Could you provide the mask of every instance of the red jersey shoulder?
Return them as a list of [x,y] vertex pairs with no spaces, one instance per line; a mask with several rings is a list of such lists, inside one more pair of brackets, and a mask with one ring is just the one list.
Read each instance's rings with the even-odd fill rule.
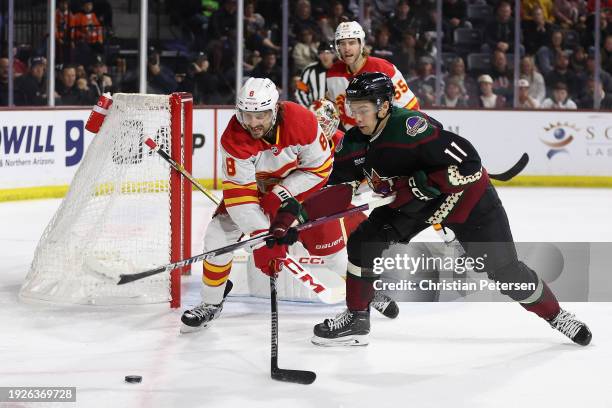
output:
[[306,108],[298,104],[288,101],[281,103],[283,117],[280,126],[280,143],[285,146],[298,144],[305,145],[312,143],[318,135],[318,123],[314,114]]
[[376,57],[368,57],[366,62],[360,71],[361,72],[381,72],[392,78],[395,73],[395,69],[394,65],[390,62],[384,59]]
[[329,68],[326,74],[327,78],[334,77],[347,77],[348,73],[346,64],[342,61],[338,60]]
[[239,159],[246,159],[257,154],[259,150],[259,143],[251,137],[247,130],[245,130],[234,115],[230,120],[226,128],[221,137],[221,144],[224,150],[229,154]]

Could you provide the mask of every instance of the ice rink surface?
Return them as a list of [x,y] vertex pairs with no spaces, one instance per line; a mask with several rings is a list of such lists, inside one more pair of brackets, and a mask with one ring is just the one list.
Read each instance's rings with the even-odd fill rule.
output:
[[[261,299],[232,298],[226,305],[221,318],[210,329],[196,334],[178,335],[181,310],[171,310],[165,305],[130,307],[52,307],[20,303],[17,296],[41,233],[61,200],[0,203],[0,386],[77,386],[77,403],[0,404],[0,407],[218,407],[309,407],[316,408],[339,407],[612,407],[610,388],[612,321],[612,303],[576,303],[562,305],[587,323],[593,332],[593,344],[584,348],[576,345],[515,303],[402,303],[399,319],[388,320],[373,312],[370,346],[356,348],[319,348],[309,343],[313,325],[342,310],[342,306],[327,306],[281,302],[279,306],[280,331],[279,366],[317,371],[317,381],[308,386],[276,382],[269,378],[270,330],[269,302]],[[517,241],[610,241],[612,190],[506,188],[500,190]],[[205,199],[194,193],[194,248],[198,250],[211,209]],[[199,302],[199,271],[183,282],[183,308]],[[142,384],[127,384],[123,380],[129,373],[143,376]]]

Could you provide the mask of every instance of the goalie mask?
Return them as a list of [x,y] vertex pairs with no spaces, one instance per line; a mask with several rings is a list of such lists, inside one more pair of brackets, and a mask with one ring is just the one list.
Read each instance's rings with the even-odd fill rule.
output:
[[320,126],[328,140],[331,140],[335,133],[340,123],[340,118],[335,106],[332,102],[326,99],[319,99],[321,100],[316,100],[311,104],[309,108],[315,115]]
[[236,109],[236,117],[240,124],[256,139],[266,136],[275,125],[277,116],[279,94],[275,85],[270,79],[264,78],[249,78],[240,90],[238,94]]

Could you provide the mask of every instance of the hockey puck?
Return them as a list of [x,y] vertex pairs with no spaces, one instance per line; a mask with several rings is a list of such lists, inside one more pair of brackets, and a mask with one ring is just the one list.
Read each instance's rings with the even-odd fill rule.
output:
[[132,383],[140,383],[142,380],[142,376],[134,375],[129,375],[125,376],[125,382]]

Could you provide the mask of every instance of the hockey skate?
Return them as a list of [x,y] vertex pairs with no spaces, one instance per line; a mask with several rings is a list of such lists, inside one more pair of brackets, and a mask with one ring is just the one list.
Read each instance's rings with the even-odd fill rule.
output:
[[396,302],[390,297],[380,292],[376,292],[370,304],[370,306],[388,318],[393,319],[397,317],[399,313],[399,308]]
[[362,346],[367,345],[369,341],[368,336],[370,330],[369,311],[356,311],[352,312],[347,309],[332,319],[325,319],[323,323],[317,324],[314,328],[314,335],[311,341],[314,345],[325,346]]
[[576,319],[574,315],[562,309],[561,308],[556,317],[549,321],[548,321],[552,328],[557,330],[569,338],[574,342],[580,345],[585,346],[589,344],[592,338],[592,334],[586,324]]
[[227,296],[231,290],[233,286],[232,282],[228,280],[226,285],[221,303],[215,305],[203,302],[191,309],[184,312],[181,318],[182,324],[180,330],[181,333],[189,333],[198,331],[210,325],[212,321],[218,318],[223,308],[223,305]]

